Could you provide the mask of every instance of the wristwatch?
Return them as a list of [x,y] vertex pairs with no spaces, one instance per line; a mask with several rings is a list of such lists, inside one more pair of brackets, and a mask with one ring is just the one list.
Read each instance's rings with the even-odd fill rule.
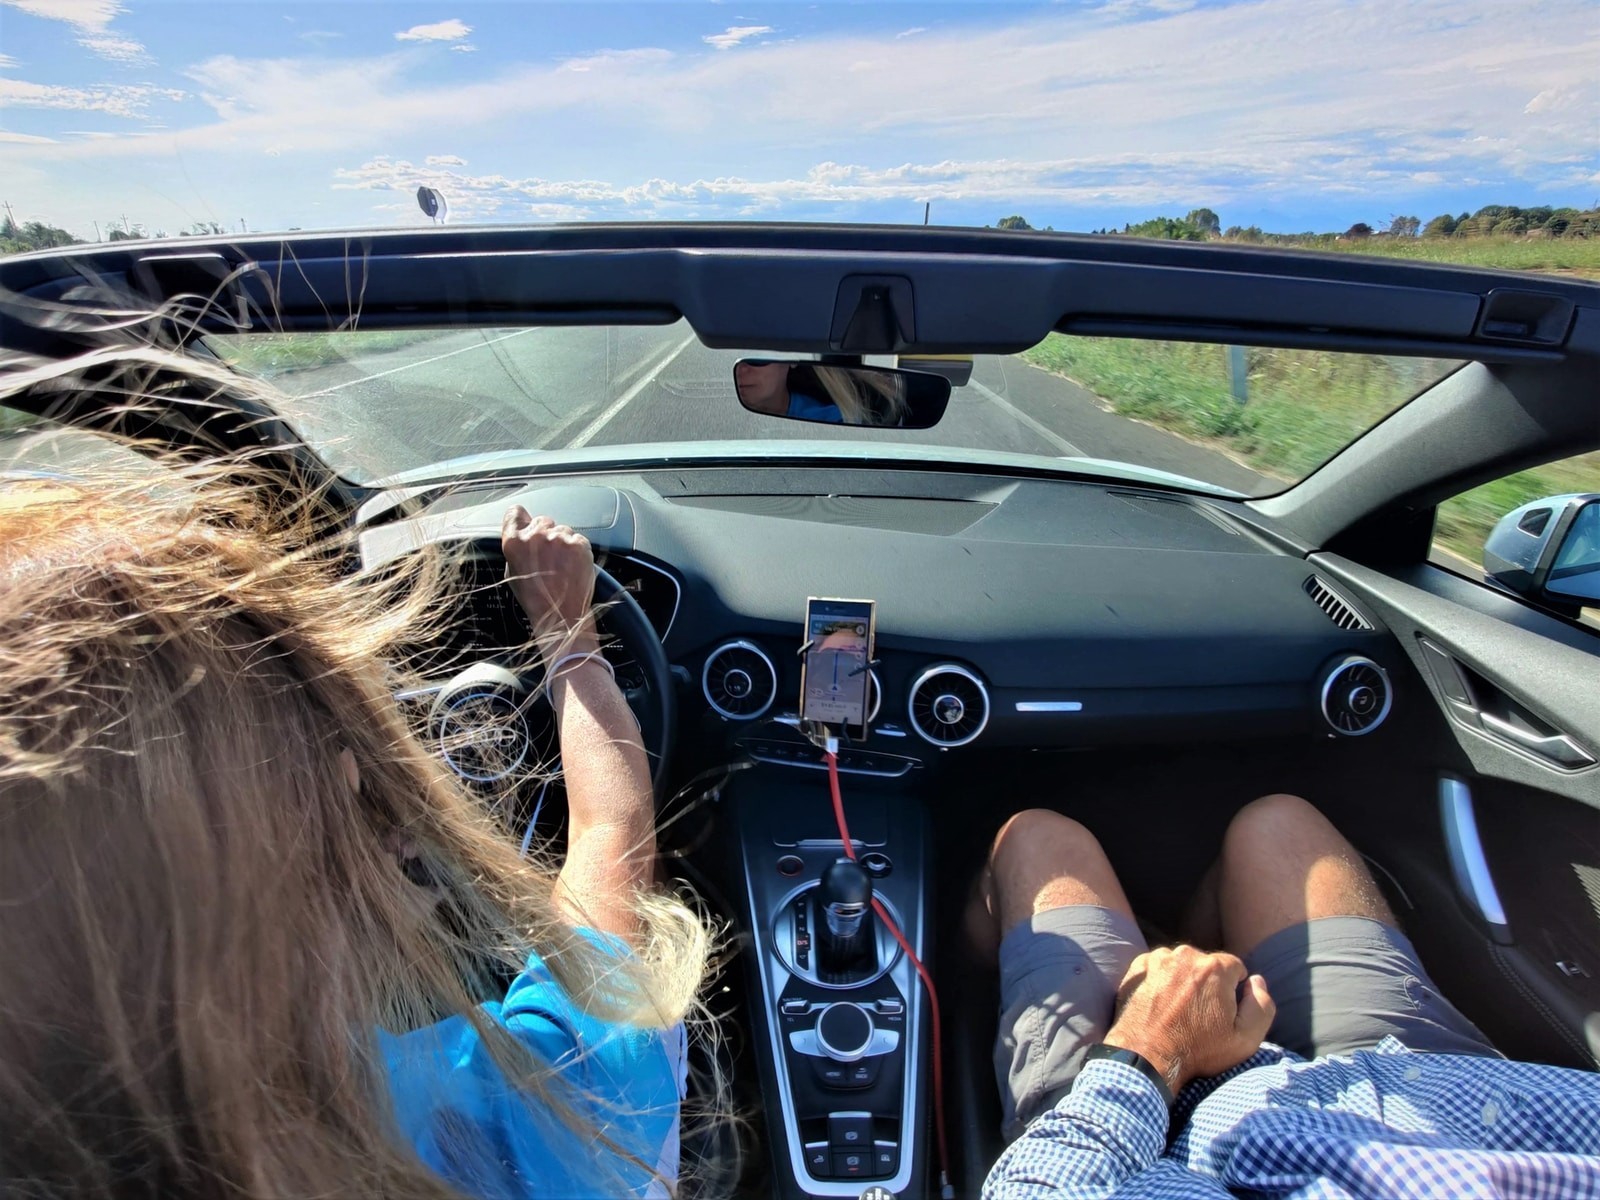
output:
[[1168,1110],[1173,1107],[1175,1099],[1168,1082],[1156,1066],[1144,1057],[1131,1049],[1111,1046],[1102,1042],[1090,1045],[1085,1057],[1085,1064],[1097,1060],[1107,1060],[1122,1063],[1136,1069],[1156,1086]]

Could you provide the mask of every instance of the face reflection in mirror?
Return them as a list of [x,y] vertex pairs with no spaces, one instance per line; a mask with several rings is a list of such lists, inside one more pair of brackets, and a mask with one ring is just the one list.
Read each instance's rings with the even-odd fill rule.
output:
[[750,411],[777,416],[788,416],[790,401],[788,382],[791,364],[781,362],[767,363],[740,361],[735,367],[735,382],[740,403]]
[[949,381],[928,374],[804,361],[740,360],[733,369],[739,403],[750,412],[790,419],[849,426],[920,429],[932,426],[942,417],[949,397]]

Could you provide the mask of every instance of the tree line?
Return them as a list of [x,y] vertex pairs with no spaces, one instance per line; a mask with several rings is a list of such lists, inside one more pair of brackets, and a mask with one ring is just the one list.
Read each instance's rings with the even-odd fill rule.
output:
[[[0,220],[0,255],[72,246],[84,242],[65,229],[39,221],[17,222],[8,211]],[[127,224],[120,221],[107,222],[107,241],[116,241],[168,237],[165,229],[149,232],[143,224]],[[223,235],[226,231],[217,221],[195,222],[182,230],[177,236]]]
[[[1374,237],[1435,239],[1484,237],[1575,238],[1600,237],[1600,207],[1585,209],[1544,206],[1525,208],[1509,205],[1487,205],[1474,212],[1463,212],[1458,216],[1446,212],[1424,223],[1416,216],[1392,215],[1377,227],[1365,222],[1356,222],[1343,232],[1268,233],[1257,226],[1232,225],[1224,229],[1216,212],[1206,207],[1193,210],[1181,218],[1163,216],[1136,223],[1125,223],[1121,231],[1103,227],[1092,232],[1189,241],[1221,240],[1265,244],[1295,244],[1336,239],[1357,240]],[[997,221],[997,229],[1034,230],[1024,217],[1013,214]]]

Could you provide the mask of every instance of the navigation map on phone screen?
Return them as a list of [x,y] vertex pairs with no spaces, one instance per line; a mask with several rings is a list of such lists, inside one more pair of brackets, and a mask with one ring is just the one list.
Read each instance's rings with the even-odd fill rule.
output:
[[809,645],[805,659],[801,718],[834,727],[861,727],[866,721],[872,639],[873,606],[871,601],[844,601],[812,600],[808,604],[806,633]]

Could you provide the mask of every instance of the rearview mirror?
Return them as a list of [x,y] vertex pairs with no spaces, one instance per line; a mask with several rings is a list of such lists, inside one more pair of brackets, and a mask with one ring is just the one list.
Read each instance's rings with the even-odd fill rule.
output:
[[1517,508],[1500,520],[1485,543],[1484,568],[1489,577],[1514,592],[1564,609],[1600,605],[1600,492],[1557,496],[1535,501]]
[[836,365],[810,361],[742,359],[734,367],[735,386],[741,405],[749,412],[790,419],[858,427],[878,427],[917,430],[933,427],[943,417],[952,390],[949,380],[936,375],[894,369]]

